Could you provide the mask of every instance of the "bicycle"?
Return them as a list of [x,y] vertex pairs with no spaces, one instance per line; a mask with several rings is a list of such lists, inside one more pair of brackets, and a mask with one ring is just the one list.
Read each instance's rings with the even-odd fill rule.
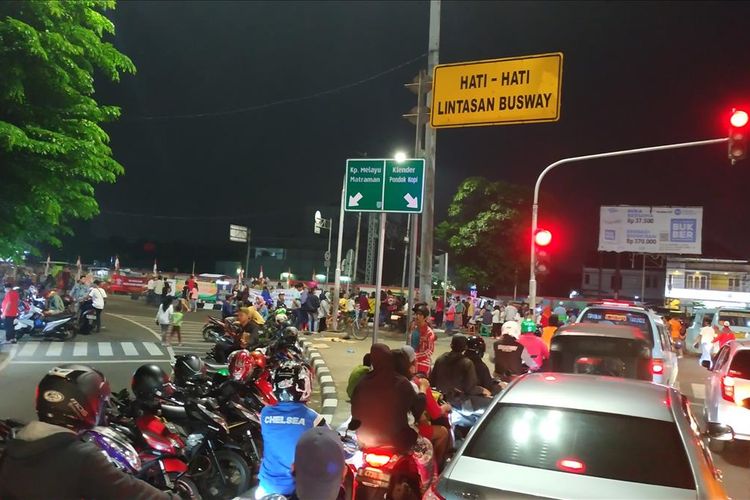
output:
[[357,340],[363,340],[368,337],[369,333],[369,329],[366,324],[363,326],[360,319],[349,316],[348,315],[345,319],[346,324],[345,327],[346,334],[351,336]]

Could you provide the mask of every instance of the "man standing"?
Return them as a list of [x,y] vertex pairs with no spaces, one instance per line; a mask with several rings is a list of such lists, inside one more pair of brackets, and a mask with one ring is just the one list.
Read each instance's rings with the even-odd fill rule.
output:
[[504,318],[505,322],[512,321],[518,321],[517,315],[518,317],[518,310],[514,304],[510,303],[505,307],[504,314]]
[[157,296],[160,300],[164,287],[164,281],[161,275],[160,274],[154,282],[153,292],[156,299]]
[[95,325],[96,323],[96,332],[100,332],[101,328],[101,314],[104,308],[105,300],[107,296],[106,292],[100,287],[100,281],[96,279],[93,283],[93,287],[89,293],[89,295],[92,299],[92,305],[94,309],[96,316]]
[[436,337],[433,331],[427,322],[430,312],[425,304],[418,304],[413,308],[414,316],[414,324],[410,336],[410,344],[416,354],[416,367],[417,371],[429,376],[431,368],[432,357]]
[[[675,316],[671,316],[668,321],[668,326],[670,331],[670,335],[674,346],[678,341],[682,341],[684,338],[682,335],[682,324],[680,320]],[[676,349],[677,355],[678,353],[678,358],[682,358],[683,355],[682,348]]]
[[0,343],[5,343],[9,342],[15,344],[16,342],[14,326],[14,321],[18,315],[19,295],[17,291],[13,289],[11,282],[5,282],[4,287],[5,295],[0,308],[1,315],[3,319],[5,334],[5,340]]
[[146,301],[147,305],[150,305],[154,303],[155,292],[154,291],[155,285],[155,281],[153,276],[151,276],[147,284],[146,291],[147,289]]

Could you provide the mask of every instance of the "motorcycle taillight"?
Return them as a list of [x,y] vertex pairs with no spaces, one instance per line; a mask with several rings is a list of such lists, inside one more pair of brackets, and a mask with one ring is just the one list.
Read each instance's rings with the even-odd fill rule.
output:
[[366,463],[373,467],[380,468],[386,465],[392,459],[392,455],[381,454],[373,453],[367,453],[364,457]]

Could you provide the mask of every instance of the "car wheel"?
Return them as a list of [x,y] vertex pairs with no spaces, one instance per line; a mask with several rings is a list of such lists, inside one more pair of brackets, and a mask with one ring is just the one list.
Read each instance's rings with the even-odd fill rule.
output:
[[728,442],[719,440],[713,439],[709,437],[708,442],[708,446],[711,452],[720,454],[726,450]]

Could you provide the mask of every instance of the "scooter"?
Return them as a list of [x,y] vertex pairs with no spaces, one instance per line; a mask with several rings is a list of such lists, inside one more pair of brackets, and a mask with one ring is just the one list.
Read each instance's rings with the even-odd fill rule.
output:
[[77,323],[78,333],[86,335],[92,333],[96,319],[96,313],[93,306],[93,302],[91,298],[87,298],[80,303],[77,314]]
[[77,330],[74,320],[74,315],[70,313],[63,313],[45,316],[43,310],[37,306],[31,303],[24,303],[24,309],[14,322],[14,326],[16,338],[20,340],[24,335],[28,335],[33,338],[52,339],[62,341],[72,339],[76,336]]

